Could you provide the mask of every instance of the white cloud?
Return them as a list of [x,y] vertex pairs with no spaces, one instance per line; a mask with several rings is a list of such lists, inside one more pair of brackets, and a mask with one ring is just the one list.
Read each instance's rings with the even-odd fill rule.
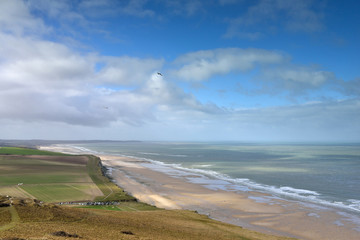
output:
[[144,59],[129,57],[99,57],[98,63],[105,65],[97,72],[97,78],[99,82],[107,83],[111,83],[117,85],[137,85],[146,81],[153,72],[158,70],[162,68],[164,61],[160,59],[159,60],[153,59]]
[[[36,122],[49,123],[58,123],[82,126],[106,126],[117,123],[123,123],[134,126],[140,126],[147,122],[156,121],[156,110],[165,108],[180,111],[187,108],[196,107],[201,110],[202,106],[197,102],[193,96],[186,94],[180,89],[168,83],[153,73],[161,69],[165,61],[158,59],[143,59],[124,56],[116,57],[102,56],[96,53],[81,54],[63,44],[41,39],[43,24],[32,15],[22,1],[14,1],[14,5],[6,1],[13,13],[17,11],[24,20],[16,22],[16,27],[7,24],[13,20],[12,15],[2,15],[1,21],[0,46],[0,116],[2,120],[20,121],[26,123]],[[39,2],[38,10],[49,11],[56,2]],[[67,11],[69,7],[65,4],[56,7],[48,16],[55,17],[63,10]],[[133,7],[142,5],[146,2],[132,1]],[[27,35],[28,28],[39,35]],[[29,6],[34,7],[35,2],[29,2]],[[124,90],[125,86],[131,86],[132,89]],[[8,28],[14,30],[8,32]]]
[[[0,113],[1,119],[21,120],[27,122],[60,122],[74,125],[95,126],[107,126],[112,123],[120,122],[136,126],[140,126],[147,122],[156,121],[156,110],[165,108],[172,111],[180,111],[193,108],[197,111],[209,111],[208,107],[203,107],[193,96],[186,94],[179,88],[169,83],[155,72],[163,66],[163,60],[151,59],[143,59],[127,57],[115,57],[99,56],[95,54],[80,54],[61,44],[27,37],[18,37],[0,33],[0,52],[3,57],[0,62]],[[123,90],[127,86],[132,86],[131,90]],[[96,68],[101,65],[100,70]]]
[[179,69],[173,72],[174,75],[180,79],[191,81],[202,81],[208,79],[214,75],[225,74],[232,72],[243,72],[251,70],[257,66],[263,64],[268,64],[266,65],[281,63],[286,59],[283,55],[276,52],[259,49],[250,49],[228,48],[226,49],[221,49],[201,51],[189,53],[179,57],[175,60],[175,64],[180,65]]
[[92,73],[93,63],[90,58],[85,57],[73,52],[65,46],[57,43],[39,40],[35,40],[27,37],[20,38],[4,34],[0,34],[0,54],[2,55],[0,65],[1,80],[0,85],[13,85],[16,87],[23,87],[29,90],[33,88],[37,89],[42,88],[68,88],[75,85],[79,82],[89,78],[90,74]]
[[[0,118],[13,121],[32,122],[56,122],[74,125],[95,126],[105,126],[117,121],[135,125],[139,125],[148,119],[153,119],[151,110],[155,102],[149,97],[133,91],[115,90],[127,84],[132,84],[136,87],[147,81],[152,73],[163,65],[162,60],[150,59],[142,59],[127,57],[112,57],[100,56],[95,53],[81,54],[63,44],[41,39],[44,24],[32,15],[23,1],[1,1],[3,8],[11,13],[1,15],[0,25]],[[54,17],[60,13],[60,9],[66,10],[67,5],[61,5],[50,14]],[[47,11],[55,2],[43,2],[42,10]],[[107,88],[108,83],[116,89]],[[98,64],[102,66],[99,72],[97,68]],[[19,17],[18,21],[11,14]],[[33,7],[34,2],[28,2]],[[31,35],[27,34],[31,29]]]
[[167,111],[170,115],[177,113],[192,112],[193,115],[197,112],[201,114],[207,113],[212,114],[220,114],[224,111],[216,106],[217,105],[205,104],[200,103],[192,94],[185,93],[182,89],[171,83],[167,81],[161,76],[155,73],[154,73],[144,86],[144,87],[140,89],[140,93],[145,96],[149,97],[156,105],[158,110],[163,111]]
[[25,33],[32,33],[34,32],[39,33],[43,33],[49,31],[49,28],[45,26],[42,20],[38,18],[34,18],[31,14],[28,8],[24,2],[20,0],[2,0],[0,3],[0,30],[3,31],[9,32],[16,35],[21,35]]
[[[41,39],[44,27],[43,22],[30,13],[30,8],[40,11],[52,18],[60,17],[72,21],[76,18],[86,20],[69,8],[70,2],[40,1],[36,2],[30,1],[25,6],[24,1],[2,1],[2,11],[7,10],[10,14],[1,14],[0,20],[0,118],[13,121],[32,122],[53,122],[89,126],[106,126],[112,123],[121,122],[133,125],[141,125],[145,121],[153,119],[152,109],[156,103],[152,98],[136,90],[141,84],[147,81],[152,73],[162,67],[163,60],[125,57],[116,57],[100,56],[95,53],[82,54],[63,44]],[[134,86],[135,90],[120,90],[127,85]],[[20,18],[15,20],[14,16]],[[28,34],[31,29],[31,35]]]

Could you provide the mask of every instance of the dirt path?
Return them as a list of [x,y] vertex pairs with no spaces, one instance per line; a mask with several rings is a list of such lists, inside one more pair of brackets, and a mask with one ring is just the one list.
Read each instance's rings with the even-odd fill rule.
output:
[[114,193],[111,187],[110,187],[105,183],[104,183],[106,186],[110,191],[110,193],[102,200],[106,200],[110,195]]
[[7,209],[10,211],[11,217],[11,222],[2,226],[0,226],[0,231],[2,231],[10,229],[16,226],[17,223],[20,222],[20,218],[16,209],[14,206],[11,206]]

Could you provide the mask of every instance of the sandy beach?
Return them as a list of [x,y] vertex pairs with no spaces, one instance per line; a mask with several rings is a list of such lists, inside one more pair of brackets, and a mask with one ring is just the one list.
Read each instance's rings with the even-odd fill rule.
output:
[[[226,191],[219,188],[210,187],[197,175],[182,177],[173,172],[168,173],[163,169],[151,168],[148,162],[134,158],[96,154],[101,158],[103,165],[111,169],[111,175],[116,183],[125,190],[141,201],[166,209],[184,209],[193,210],[217,220],[237,225],[254,230],[269,234],[293,237],[301,239],[327,239],[332,240],[347,239],[351,240],[360,239],[359,219],[354,219],[354,216],[342,211],[314,205],[280,199],[263,193],[251,191]],[[52,146],[50,147],[41,147],[41,149],[75,154],[85,154],[81,150],[65,146]]]

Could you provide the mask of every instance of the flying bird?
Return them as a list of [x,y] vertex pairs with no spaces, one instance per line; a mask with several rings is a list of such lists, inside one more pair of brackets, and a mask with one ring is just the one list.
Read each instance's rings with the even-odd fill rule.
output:
[[156,73],[160,76],[164,76],[159,72]]

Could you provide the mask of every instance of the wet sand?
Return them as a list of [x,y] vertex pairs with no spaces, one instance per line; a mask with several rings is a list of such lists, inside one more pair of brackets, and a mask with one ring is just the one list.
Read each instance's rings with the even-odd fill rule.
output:
[[[225,191],[220,188],[214,189],[196,180],[199,176],[189,174],[188,178],[174,174],[168,174],[149,168],[147,162],[134,158],[96,154],[101,158],[104,165],[112,169],[111,173],[114,180],[118,185],[141,201],[166,209],[185,209],[197,211],[202,214],[206,214],[211,218],[268,234],[286,236],[302,239],[324,239],[333,240],[346,239],[351,240],[360,239],[360,218],[340,210],[336,210],[311,204],[303,204],[299,202],[279,199],[263,193],[251,191]],[[44,147],[45,150],[58,151],[70,153],[85,153],[77,149],[65,147]],[[192,178],[192,182],[187,181]]]

